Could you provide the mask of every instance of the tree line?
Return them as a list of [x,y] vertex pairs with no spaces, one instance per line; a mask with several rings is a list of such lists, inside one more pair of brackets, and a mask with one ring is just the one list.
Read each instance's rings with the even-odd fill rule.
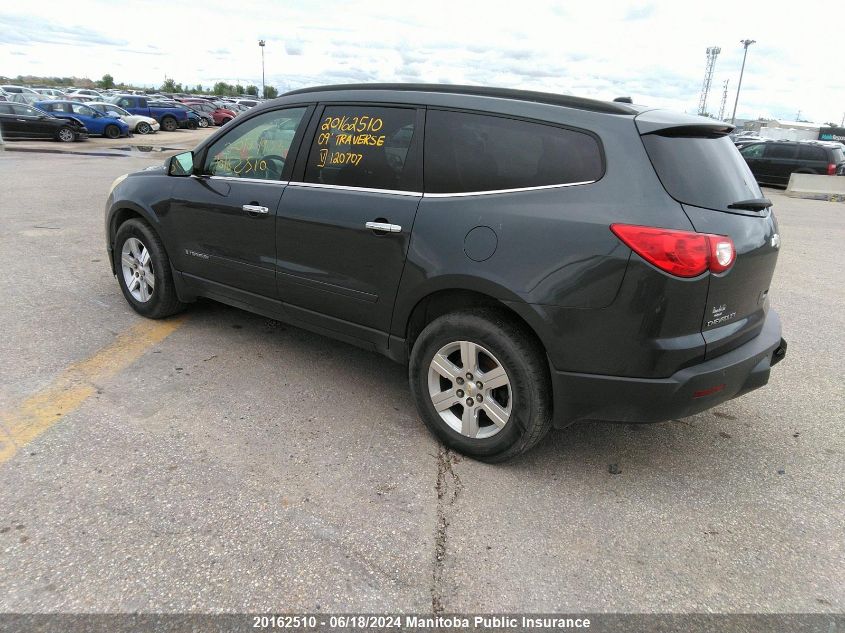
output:
[[[54,77],[24,76],[20,75],[14,78],[0,76],[0,82],[4,83],[33,84],[41,84],[59,88],[66,87],[135,90],[142,90],[147,87],[134,85],[116,81],[111,74],[107,73],[100,79],[95,81],[85,77]],[[176,82],[173,78],[165,77],[164,83],[158,88],[161,92],[176,93],[191,93],[224,96],[259,96],[260,90],[256,85],[231,84],[220,81],[207,88],[200,84],[193,86]],[[263,98],[275,98],[278,94],[278,90],[274,87],[269,85],[264,87]]]

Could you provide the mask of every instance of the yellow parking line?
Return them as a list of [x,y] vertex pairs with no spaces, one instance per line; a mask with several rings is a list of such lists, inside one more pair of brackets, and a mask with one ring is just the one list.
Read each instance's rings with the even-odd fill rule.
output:
[[114,376],[137,360],[151,347],[164,339],[184,323],[185,316],[163,321],[143,321],[122,333],[111,343],[90,357],[67,368],[49,385],[26,399],[13,410],[0,413],[0,464],[9,460],[22,448],[53,426],[65,416],[78,408],[97,390],[96,385]]

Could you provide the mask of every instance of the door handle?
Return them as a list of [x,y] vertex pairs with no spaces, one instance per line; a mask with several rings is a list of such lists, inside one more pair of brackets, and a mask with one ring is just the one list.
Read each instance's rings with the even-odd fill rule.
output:
[[269,213],[269,208],[264,206],[248,204],[244,204],[242,207],[242,210],[252,214],[258,214],[265,215]]
[[384,222],[374,222],[366,222],[365,227],[370,230],[392,233],[397,233],[401,232],[402,228],[401,226]]

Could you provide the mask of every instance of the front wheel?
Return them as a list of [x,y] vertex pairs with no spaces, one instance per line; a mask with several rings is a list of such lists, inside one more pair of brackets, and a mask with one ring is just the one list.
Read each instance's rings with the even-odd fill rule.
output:
[[122,292],[133,309],[141,315],[151,318],[162,318],[179,312],[184,306],[179,300],[177,296],[168,257],[161,241],[155,232],[142,220],[132,219],[121,224],[116,233],[114,252],[118,279]]
[[104,132],[104,136],[110,139],[118,139],[121,134],[119,127],[113,124],[105,126]]
[[144,135],[148,134],[152,132],[152,128],[149,123],[142,121],[137,126],[135,131],[139,134]]
[[551,426],[552,414],[550,377],[543,349],[527,328],[505,312],[494,309],[480,309],[447,314],[433,321],[420,334],[412,350],[409,369],[410,386],[420,415],[427,426],[446,446],[480,460],[492,462],[504,461],[527,451],[542,439]]
[[202,128],[207,128],[209,125],[208,120],[204,118],[201,118],[199,122],[199,127]]
[[57,140],[61,142],[73,142],[76,138],[76,134],[68,125],[59,129],[57,133]]
[[164,131],[171,132],[175,131],[178,127],[178,123],[175,118],[169,116],[163,118],[161,122],[161,127]]

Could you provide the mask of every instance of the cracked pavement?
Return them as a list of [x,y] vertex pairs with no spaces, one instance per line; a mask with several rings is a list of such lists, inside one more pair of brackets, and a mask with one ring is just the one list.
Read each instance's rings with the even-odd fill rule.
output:
[[71,365],[88,379],[78,401],[0,466],[0,611],[119,612],[246,611],[403,612],[607,611],[842,612],[845,608],[845,513],[842,365],[844,204],[790,199],[772,190],[784,243],[771,297],[782,318],[790,354],[774,371],[770,386],[681,422],[642,426],[585,423],[550,435],[538,449],[506,465],[486,465],[441,449],[416,418],[403,368],[368,352],[210,301],[197,303],[174,331],[136,350],[138,358],[115,373],[89,371],[91,358],[143,321],[129,309],[107,268],[102,219],[106,191],[115,176],[153,164],[150,158],[3,152],[0,156],[0,298],[0,410],[7,414],[36,393],[50,392]]

